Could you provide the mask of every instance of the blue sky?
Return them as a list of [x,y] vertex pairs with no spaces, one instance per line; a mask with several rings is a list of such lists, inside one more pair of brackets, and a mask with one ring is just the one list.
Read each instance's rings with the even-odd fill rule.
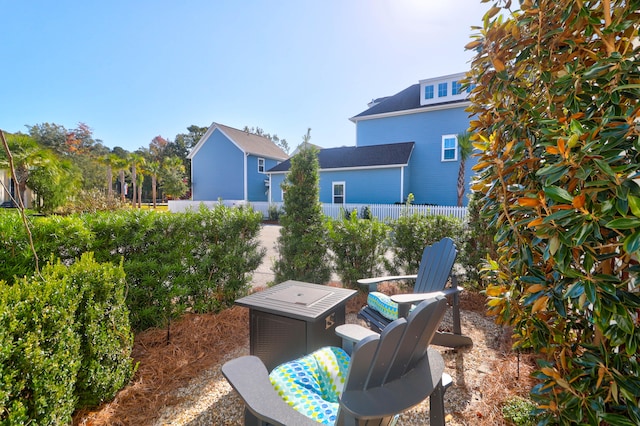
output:
[[215,122],[238,128],[254,125],[287,140],[292,149],[300,142],[310,126],[312,143],[325,147],[355,145],[355,125],[348,119],[365,110],[370,99],[394,94],[422,79],[465,71],[473,54],[464,50],[474,25],[480,25],[489,4],[474,0],[253,0],[239,1],[191,0],[30,1],[0,0],[3,20],[0,31],[0,129],[8,132],[27,131],[24,126],[48,122],[74,128],[80,122],[88,124],[108,148],[119,146],[131,151],[144,147],[157,135],[172,139],[192,124],[207,126]]

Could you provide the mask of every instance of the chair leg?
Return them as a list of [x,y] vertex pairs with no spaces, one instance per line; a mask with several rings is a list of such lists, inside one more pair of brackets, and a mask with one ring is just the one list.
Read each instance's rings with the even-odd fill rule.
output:
[[258,418],[245,407],[244,414],[244,426],[267,426],[268,424]]
[[452,308],[453,312],[453,333],[458,335],[462,335],[461,326],[460,313],[460,309],[459,294],[454,292],[453,297],[453,304]]
[[429,418],[431,426],[445,426],[444,400],[445,389],[442,384],[442,379],[436,388],[430,396],[430,411]]

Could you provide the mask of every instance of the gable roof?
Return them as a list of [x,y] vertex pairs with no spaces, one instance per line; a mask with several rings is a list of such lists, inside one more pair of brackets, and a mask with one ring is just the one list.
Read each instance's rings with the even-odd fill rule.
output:
[[217,129],[220,131],[245,153],[257,156],[265,157],[278,160],[284,160],[289,157],[283,150],[269,139],[265,137],[254,134],[223,125],[214,122],[194,147],[187,157],[191,159],[215,130]]
[[[402,166],[407,165],[415,144],[414,142],[404,142],[402,143],[397,143],[356,147],[354,146],[350,147],[328,148],[320,150],[318,154],[319,166],[320,170],[330,169]],[[289,170],[291,163],[289,159],[268,170],[268,172],[285,172]]]
[[454,106],[457,104],[466,104],[470,102],[467,99],[450,101],[425,106],[420,104],[420,84],[414,84],[392,96],[376,99],[376,101],[380,100],[380,102],[375,104],[366,110],[355,116],[349,119],[355,123],[360,119],[368,118],[370,116],[374,116],[386,114],[400,113],[407,111],[419,112],[423,110],[427,110],[436,108],[440,108],[444,106]]

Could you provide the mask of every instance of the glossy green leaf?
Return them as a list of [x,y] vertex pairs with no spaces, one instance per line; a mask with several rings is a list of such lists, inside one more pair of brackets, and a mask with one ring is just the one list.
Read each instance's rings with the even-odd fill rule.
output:
[[626,253],[631,254],[639,250],[640,248],[640,229],[632,234],[626,237],[623,244],[623,248]]
[[632,195],[628,195],[627,200],[628,198],[628,203],[632,213],[637,217],[640,217],[640,197],[637,197]]
[[573,197],[563,188],[556,186],[549,186],[544,188],[544,192],[546,196],[558,202],[563,202],[570,203],[573,201]]
[[621,230],[626,229],[632,229],[636,228],[640,226],[640,218],[618,218],[606,223],[605,227],[612,229],[617,229]]

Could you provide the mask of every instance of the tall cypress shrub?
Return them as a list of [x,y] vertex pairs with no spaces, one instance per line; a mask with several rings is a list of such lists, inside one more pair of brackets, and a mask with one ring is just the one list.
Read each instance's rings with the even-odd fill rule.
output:
[[535,375],[541,382],[531,392],[544,416],[541,424],[639,425],[640,419],[640,289],[638,282],[640,246],[640,187],[637,183],[640,160],[640,50],[638,42],[640,0],[576,1],[571,0],[503,1],[488,10],[477,38],[466,46],[478,49],[469,78],[474,85],[470,112],[476,115],[471,125],[480,154],[476,167],[480,180],[472,189],[482,192],[483,216],[496,226],[497,254],[485,272],[491,283],[487,289],[489,309],[501,323],[513,324],[517,346],[532,348],[540,353],[540,365]]
[[[290,279],[321,284],[329,282],[331,271],[327,248],[327,233],[324,223],[324,219],[319,199],[319,173],[318,150],[309,144],[305,144],[303,148],[291,159],[291,168],[283,185],[284,195],[284,214],[280,217],[281,229],[277,244],[279,257],[275,262],[273,268],[276,282],[282,282]],[[310,138],[308,132],[304,142]]]

